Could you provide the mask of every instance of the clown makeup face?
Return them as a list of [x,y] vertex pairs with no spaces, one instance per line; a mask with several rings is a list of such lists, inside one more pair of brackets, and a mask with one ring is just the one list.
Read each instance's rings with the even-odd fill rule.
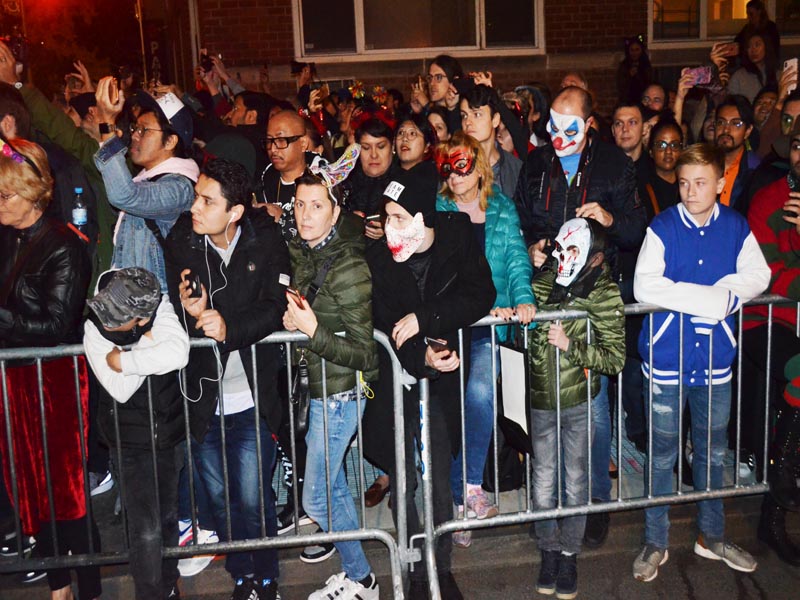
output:
[[586,123],[583,118],[574,115],[562,114],[551,109],[550,114],[550,118],[547,124],[546,128],[551,137],[553,147],[557,156],[560,157],[568,156],[582,150],[586,131]]
[[564,223],[554,241],[555,248],[552,254],[558,261],[556,283],[566,287],[574,281],[583,269],[586,264],[592,244],[591,230],[584,218],[575,218]]
[[442,179],[447,180],[452,172],[463,177],[469,175],[474,171],[476,164],[476,157],[465,148],[456,148],[448,155],[437,153],[436,158],[437,168]]

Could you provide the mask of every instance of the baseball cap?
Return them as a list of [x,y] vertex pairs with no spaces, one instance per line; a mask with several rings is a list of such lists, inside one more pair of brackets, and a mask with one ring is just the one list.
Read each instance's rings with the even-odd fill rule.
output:
[[166,119],[183,144],[184,149],[189,150],[192,144],[193,136],[193,123],[191,111],[176,95],[170,92],[155,98],[143,90],[138,90],[134,101],[144,109],[156,111]]
[[[92,298],[87,301],[88,306],[94,311],[103,326],[112,329],[122,326],[134,319],[142,319],[152,316],[161,301],[161,289],[158,280],[154,274],[142,268],[136,267],[131,267],[108,272],[101,276],[101,285],[106,278],[106,286]],[[113,274],[108,278],[109,273]]]

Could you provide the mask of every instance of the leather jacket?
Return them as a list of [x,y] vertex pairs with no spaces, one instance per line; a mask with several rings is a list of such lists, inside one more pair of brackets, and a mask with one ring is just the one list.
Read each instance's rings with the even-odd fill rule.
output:
[[86,247],[64,224],[47,217],[42,217],[31,227],[19,230],[9,227],[0,227],[0,347],[52,346],[62,343],[79,342],[81,338],[79,328],[91,272],[90,261]]

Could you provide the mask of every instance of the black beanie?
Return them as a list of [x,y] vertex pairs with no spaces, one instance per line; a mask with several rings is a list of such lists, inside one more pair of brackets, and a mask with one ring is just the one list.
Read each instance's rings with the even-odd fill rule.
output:
[[85,119],[90,107],[96,106],[96,97],[94,93],[86,92],[75,96],[69,100],[69,104],[78,114],[82,120]]
[[383,194],[384,200],[396,202],[406,210],[412,217],[421,211],[426,227],[433,227],[436,208],[436,198],[439,181],[439,177],[434,164],[430,161],[424,161],[407,171],[402,169],[395,169]]

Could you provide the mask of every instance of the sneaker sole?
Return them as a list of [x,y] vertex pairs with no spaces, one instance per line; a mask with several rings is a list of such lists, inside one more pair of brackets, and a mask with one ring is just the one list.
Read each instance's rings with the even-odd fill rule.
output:
[[[277,534],[282,535],[289,532],[294,530],[295,526],[293,521],[292,523],[282,528],[278,529]],[[311,518],[307,516],[302,516],[299,521],[299,525],[300,527],[313,524],[315,522]]]
[[114,481],[115,480],[111,479],[99,485],[90,492],[90,496],[93,497],[100,495],[109,491],[114,487]]
[[555,587],[549,587],[539,586],[538,584],[534,586],[537,593],[548,596],[555,594]]
[[34,571],[25,574],[22,578],[22,584],[31,584],[39,581],[45,578],[47,574],[46,571]]
[[496,506],[492,506],[481,516],[476,513],[476,518],[479,520],[483,520],[489,518],[495,517],[499,514],[499,510]]
[[668,561],[669,557],[668,550],[666,550],[663,558],[656,569],[654,574],[651,576],[646,578],[642,576],[634,575],[634,578],[639,581],[648,582],[652,581],[657,578],[660,566],[661,567]]
[[570,600],[574,599],[577,595],[577,590],[568,592],[560,592],[556,589],[556,598],[560,600]]
[[215,555],[204,555],[189,559],[183,559],[179,560],[178,568],[179,572],[182,577],[192,577],[198,574],[208,567],[215,557]]
[[325,561],[332,557],[336,552],[335,546],[332,551],[324,554],[312,557],[306,555],[301,553],[299,557],[301,561],[305,563],[310,564],[320,563]]
[[749,573],[754,572],[757,568],[757,564],[756,562],[752,568],[743,567],[723,557],[718,556],[697,542],[695,542],[694,549],[694,553],[704,558],[717,561],[722,561],[731,569],[741,572]]

